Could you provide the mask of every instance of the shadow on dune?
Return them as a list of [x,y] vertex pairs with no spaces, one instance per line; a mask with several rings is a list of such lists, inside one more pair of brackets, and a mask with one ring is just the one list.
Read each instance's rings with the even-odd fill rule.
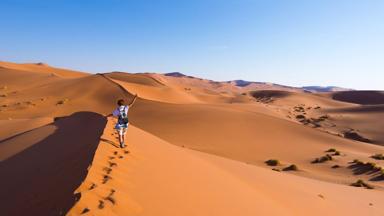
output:
[[257,90],[259,91],[255,91],[251,92],[251,95],[256,98],[271,97],[277,98],[281,98],[286,97],[293,94],[294,93],[286,91],[278,90]]
[[343,108],[331,109],[327,110],[328,112],[333,113],[343,112],[356,113],[380,113],[384,112],[384,105],[363,105],[365,106],[351,107]]
[[369,175],[373,174],[377,172],[379,172],[379,170],[374,169],[373,170],[371,166],[364,164],[351,164],[353,165],[349,165],[348,168],[350,168],[352,170],[354,175],[360,175],[365,174]]
[[257,90],[259,91],[254,91],[250,92],[251,96],[258,100],[258,101],[267,103],[272,102],[277,98],[283,98],[292,95],[293,93],[287,91],[277,90]]
[[337,92],[333,93],[332,98],[335,100],[352,103],[364,105],[371,105],[384,104],[384,92],[382,91],[340,91],[342,92]]
[[[44,127],[56,127],[54,133],[50,135],[26,149],[5,160],[0,163],[0,171],[1,175],[0,184],[0,215],[64,215],[75,203],[80,198],[81,194],[74,194],[74,192],[86,177],[88,168],[91,164],[101,136],[106,123],[106,118],[96,113],[88,112],[78,112],[70,116],[57,119],[54,123],[35,129],[44,131]],[[25,136],[25,133],[18,136]]]

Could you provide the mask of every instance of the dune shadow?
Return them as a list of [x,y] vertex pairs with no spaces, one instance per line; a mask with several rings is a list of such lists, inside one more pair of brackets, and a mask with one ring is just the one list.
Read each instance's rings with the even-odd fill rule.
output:
[[384,181],[384,174],[381,174],[377,175],[371,178],[370,181]]
[[333,93],[332,98],[335,100],[352,103],[364,105],[371,105],[384,104],[384,92],[382,91],[339,91],[341,92],[337,92]]
[[372,171],[371,167],[365,165],[357,164],[351,164],[353,165],[349,165],[348,168],[350,168],[353,172],[354,175],[371,174],[372,172]]
[[[80,197],[81,193],[74,194],[75,191],[83,181],[88,173],[88,169],[91,164],[101,136],[107,121],[106,118],[99,114],[91,112],[79,112],[67,117],[58,118],[54,123],[36,129],[30,132],[42,132],[48,127],[56,126],[56,130],[50,135],[0,163],[0,172],[2,176],[0,179],[0,215],[65,215]],[[19,134],[18,138],[23,139],[28,133]],[[24,140],[28,142],[29,138]]]
[[278,98],[282,98],[287,97],[293,94],[293,93],[287,91],[277,90],[256,90],[258,91],[254,91],[250,92],[251,96],[255,98],[257,101],[265,103],[270,103],[274,101],[274,100]]
[[381,180],[384,175],[380,174],[381,170],[381,168],[374,165],[370,163],[355,163],[351,162],[353,163],[347,167],[350,169],[351,169],[354,175],[360,175],[364,174],[369,175],[377,175],[369,180],[374,180],[378,181]]

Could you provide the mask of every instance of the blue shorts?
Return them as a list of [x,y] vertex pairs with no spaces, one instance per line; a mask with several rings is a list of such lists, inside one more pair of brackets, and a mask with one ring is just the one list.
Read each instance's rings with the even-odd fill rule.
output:
[[123,128],[127,128],[129,123],[125,124],[121,124],[117,123],[115,126],[115,129],[119,130],[119,129]]
[[120,135],[124,135],[125,134],[128,127],[129,123],[125,124],[121,124],[117,123],[115,126],[115,128],[118,132]]

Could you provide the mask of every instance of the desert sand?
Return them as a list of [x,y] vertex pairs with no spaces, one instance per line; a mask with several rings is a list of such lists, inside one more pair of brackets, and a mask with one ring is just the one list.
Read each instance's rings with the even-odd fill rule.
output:
[[[218,82],[177,74],[111,72],[102,74],[92,74],[57,68],[42,63],[19,64],[0,61],[0,170],[4,177],[0,180],[1,196],[0,215],[247,215],[384,215],[384,161],[374,154],[384,154],[384,91],[352,91],[311,93],[303,89],[265,83],[247,83],[242,81]],[[116,133],[112,128],[116,119],[104,117],[114,109],[116,101],[119,97],[131,102],[135,93],[139,98],[129,113],[131,123],[127,134],[128,146],[123,149],[119,148]]]

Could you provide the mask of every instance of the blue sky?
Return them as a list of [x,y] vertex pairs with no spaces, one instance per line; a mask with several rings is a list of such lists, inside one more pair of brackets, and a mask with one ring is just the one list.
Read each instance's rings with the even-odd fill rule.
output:
[[384,89],[384,1],[377,0],[193,0],[35,0],[0,0],[0,60],[19,62],[45,62],[54,66],[69,68],[91,72],[104,72],[117,70],[131,72],[171,72],[176,71],[195,76],[217,80],[225,80],[240,79],[271,82],[293,86],[314,85],[335,85],[360,89]]

